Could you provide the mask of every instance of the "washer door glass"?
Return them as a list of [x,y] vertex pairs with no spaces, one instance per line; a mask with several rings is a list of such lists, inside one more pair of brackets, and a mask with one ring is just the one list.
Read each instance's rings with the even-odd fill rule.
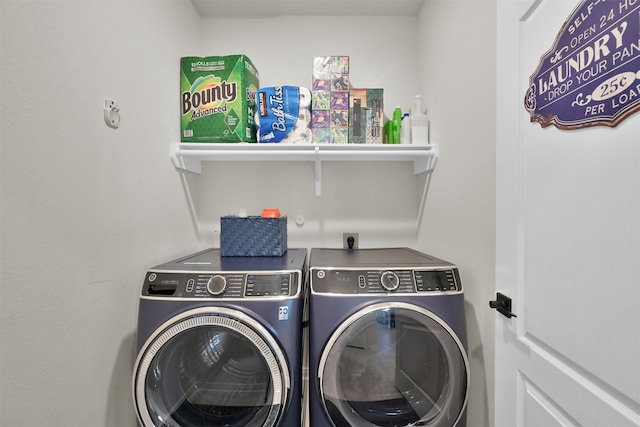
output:
[[289,383],[288,369],[283,355],[267,331],[259,324],[248,325],[246,318],[241,321],[216,312],[228,310],[219,307],[214,315],[209,308],[206,314],[199,311],[187,313],[147,343],[141,352],[137,363],[134,390],[139,417],[145,426],[220,426],[239,427],[258,426],[262,427],[276,425],[285,402]]
[[413,305],[395,302],[372,305],[350,317],[333,335],[326,347],[320,360],[319,375],[321,392],[326,411],[335,426],[395,426],[422,425],[450,427],[456,424],[465,409],[468,390],[468,360],[462,343],[445,322],[429,311]]

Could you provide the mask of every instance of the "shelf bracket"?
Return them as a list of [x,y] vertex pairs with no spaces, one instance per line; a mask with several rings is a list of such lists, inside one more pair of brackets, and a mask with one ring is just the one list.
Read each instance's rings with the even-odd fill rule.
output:
[[315,191],[315,196],[320,197],[322,193],[322,164],[320,156],[319,147],[315,147]]
[[185,156],[180,153],[180,144],[172,144],[171,149],[170,157],[174,167],[179,170],[191,172],[197,174],[201,174],[201,159],[195,157]]
[[434,144],[430,144],[431,148],[430,155],[426,156],[416,157],[414,160],[414,174],[418,175],[431,170],[435,169],[439,155],[438,152],[438,147]]

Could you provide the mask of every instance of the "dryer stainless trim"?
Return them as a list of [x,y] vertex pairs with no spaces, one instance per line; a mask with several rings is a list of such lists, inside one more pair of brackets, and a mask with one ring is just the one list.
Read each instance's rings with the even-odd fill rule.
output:
[[268,416],[262,427],[273,427],[277,424],[287,403],[287,399],[291,388],[290,368],[280,347],[269,331],[260,323],[247,314],[237,310],[224,307],[201,307],[181,313],[162,324],[147,340],[141,349],[134,366],[133,382],[133,393],[137,416],[144,427],[151,427],[155,425],[148,411],[145,394],[145,385],[148,372],[154,357],[170,339],[184,331],[203,326],[220,326],[230,329],[243,335],[261,350],[270,371],[270,376],[273,383],[273,395]]
[[[314,275],[323,271],[377,271],[381,274],[388,271],[450,271],[457,270],[457,267],[452,265],[422,266],[399,266],[375,266],[375,268],[361,267],[324,267],[314,266],[309,269],[310,293],[314,295],[333,296],[342,298],[357,297],[361,297],[365,294],[347,294],[324,292],[318,292],[314,291],[313,282]],[[410,294],[421,297],[464,294],[464,290],[462,282],[457,279],[456,286],[460,289],[453,291],[454,290],[440,291],[420,292],[416,291]],[[389,296],[394,297],[399,295],[392,290],[387,290],[378,294],[371,294],[377,297]],[[409,295],[407,292],[402,295]]]
[[[391,309],[402,309],[417,313],[429,318],[434,321],[447,332],[450,337],[455,343],[459,351],[459,355],[463,361],[466,378],[466,388],[464,392],[464,401],[453,425],[457,424],[464,413],[467,403],[469,393],[470,383],[469,379],[470,373],[468,356],[462,343],[457,335],[447,323],[438,316],[427,309],[422,307],[407,303],[395,301],[391,301],[372,304],[355,312],[342,322],[331,335],[324,347],[319,361],[317,378],[320,396],[324,411],[328,414],[329,410],[326,404],[327,400],[323,384],[324,384],[325,369],[327,365],[327,360],[334,346],[343,333],[353,325],[357,321],[368,315],[372,314],[380,310]],[[448,354],[446,359],[451,365],[454,355],[450,354],[447,347],[443,346],[444,351]],[[361,424],[362,426],[369,425],[373,426],[375,424]]]

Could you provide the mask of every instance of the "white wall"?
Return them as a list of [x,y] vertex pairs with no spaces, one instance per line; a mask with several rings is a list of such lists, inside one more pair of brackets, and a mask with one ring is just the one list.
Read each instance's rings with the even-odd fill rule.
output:
[[[2,151],[1,402],[0,425],[133,426],[130,379],[139,287],[145,269],[169,257],[219,243],[219,216],[245,208],[251,213],[266,207],[278,207],[291,218],[304,215],[304,226],[289,225],[289,246],[340,246],[342,231],[360,232],[360,247],[411,246],[458,263],[466,287],[472,379],[469,415],[473,427],[492,423],[493,315],[485,308],[493,290],[495,177],[495,6],[493,1],[428,1],[419,17],[327,18],[344,31],[327,31],[302,19],[284,17],[259,21],[248,19],[198,19],[187,1],[27,2],[2,0]],[[313,55],[350,55],[353,86],[384,88],[386,109],[399,105],[406,110],[415,94],[422,93],[431,114],[433,140],[440,144],[441,158],[429,184],[424,214],[418,218],[425,176],[414,176],[411,163],[323,163],[322,197],[314,197],[314,165],[305,163],[215,163],[204,165],[202,176],[176,173],[168,159],[169,143],[178,139],[178,57],[189,55],[248,54],[260,71],[262,86],[282,84],[310,86]],[[121,108],[122,124],[118,131],[105,127],[101,110],[105,95],[114,98]]]
[[466,309],[471,370],[471,390],[468,405],[468,426],[493,426],[494,330],[495,312],[489,308],[488,301],[495,296],[495,142],[496,102],[495,98],[496,78],[496,2],[492,0],[428,0],[420,13],[420,50],[425,53],[421,58],[420,73],[424,89],[424,97],[429,108],[432,141],[439,143],[440,158],[431,180],[427,201],[421,225],[418,249],[437,254],[458,264],[465,289]]
[[[322,197],[314,196],[314,165],[310,163],[255,163],[245,164],[207,164],[200,178],[198,216],[203,227],[201,236],[208,242],[219,243],[219,217],[246,207],[250,214],[257,214],[265,207],[277,207],[292,219],[302,214],[306,222],[301,228],[290,224],[289,245],[309,247],[318,246],[341,247],[343,231],[352,231],[360,233],[360,247],[415,245],[420,177],[414,177],[412,163],[367,162],[363,163],[324,162],[322,170]],[[416,57],[417,41],[417,17],[291,17],[285,16],[266,19],[203,19],[199,37],[201,45],[198,55],[245,53],[260,71],[260,86],[291,85],[311,87],[313,56],[344,55],[350,58],[350,80],[353,87],[384,89],[385,112],[398,105],[407,110],[417,90],[418,74]],[[326,31],[329,24],[337,30]]]
[[[193,250],[197,240],[181,184],[169,160],[168,135],[179,135],[179,105],[177,101],[179,58],[194,38],[195,14],[188,2],[110,1],[1,1],[2,60],[1,197],[2,204],[0,329],[1,333],[0,416],[1,426],[131,426],[135,424],[130,388],[139,291],[146,268],[162,261],[168,256]],[[102,111],[105,96],[112,97],[120,106],[122,123],[117,131],[106,127]]]

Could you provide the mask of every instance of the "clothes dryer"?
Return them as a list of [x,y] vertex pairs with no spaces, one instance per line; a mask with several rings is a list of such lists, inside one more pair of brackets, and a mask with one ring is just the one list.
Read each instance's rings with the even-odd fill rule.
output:
[[209,249],[151,268],[146,274],[139,302],[137,341],[138,353],[133,375],[133,397],[139,423],[144,427],[159,426],[297,427],[301,426],[302,321],[307,265],[307,249],[290,249],[281,257],[221,257],[219,249]]
[[309,367],[310,387],[309,406],[311,427],[417,426],[462,427],[466,425],[466,407],[469,388],[469,372],[463,290],[458,269],[454,264],[408,248],[362,249],[313,249],[310,253],[309,266],[310,294],[309,298],[310,320]]

